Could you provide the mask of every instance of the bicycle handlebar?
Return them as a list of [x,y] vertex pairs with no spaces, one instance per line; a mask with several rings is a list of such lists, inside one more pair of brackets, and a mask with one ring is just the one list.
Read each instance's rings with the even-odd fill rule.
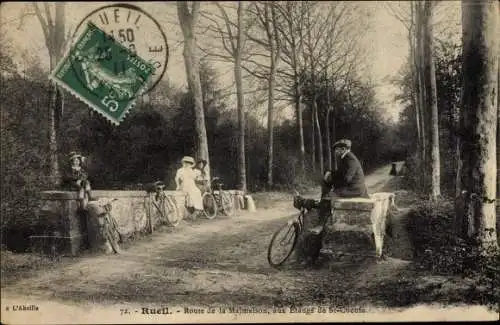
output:
[[293,200],[293,206],[299,210],[303,209],[310,210],[315,208],[319,208],[320,204],[320,200],[303,198],[301,194],[296,191],[295,190],[296,194]]
[[221,182],[221,178],[219,177],[213,177],[211,182],[212,186],[212,187],[216,187],[223,188],[221,187],[225,184]]

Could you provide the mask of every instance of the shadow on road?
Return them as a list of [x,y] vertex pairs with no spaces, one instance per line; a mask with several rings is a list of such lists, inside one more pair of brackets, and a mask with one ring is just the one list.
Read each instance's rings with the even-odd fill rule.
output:
[[[411,261],[411,247],[405,244],[405,237],[403,232],[404,213],[396,220],[393,231],[400,236],[386,237],[387,259],[379,260],[374,257],[373,243],[362,235],[342,233],[335,238],[334,255],[322,257],[318,266],[312,267],[291,264],[279,270],[271,268],[267,262],[267,246],[274,231],[286,220],[292,217],[285,209],[262,209],[252,216],[238,215],[230,217],[221,216],[212,221],[201,219],[186,222],[180,228],[160,230],[124,250],[123,254],[114,256],[84,257],[57,265],[48,274],[26,277],[17,285],[9,282],[8,288],[26,296],[39,294],[45,298],[82,303],[86,302],[154,304],[197,306],[212,305],[283,306],[319,305],[356,306],[376,305],[390,307],[401,307],[424,302],[440,302],[451,303],[463,301],[463,296],[469,293],[469,289],[447,278],[432,277],[415,269]],[[385,178],[385,185],[375,178],[372,183],[379,185],[378,191],[391,191],[397,186],[398,178],[390,177],[382,168],[377,177]]]
[[[151,253],[143,259],[141,269],[127,271],[99,280],[80,280],[76,282],[66,279],[60,279],[60,289],[53,292],[53,298],[78,302],[87,301],[97,302],[158,303],[199,306],[208,305],[297,306],[304,304],[337,301],[346,302],[346,293],[360,275],[374,260],[368,249],[364,253],[350,246],[338,247],[346,252],[354,249],[355,254],[347,254],[335,259],[324,260],[321,267],[290,266],[280,270],[273,269],[267,264],[266,253],[267,245],[273,230],[283,223],[284,218],[248,224],[245,232],[224,234],[224,231],[215,233],[207,239],[171,245],[164,248],[158,247],[157,253]],[[134,262],[140,262],[141,256],[128,255],[120,258],[126,260],[132,258]]]

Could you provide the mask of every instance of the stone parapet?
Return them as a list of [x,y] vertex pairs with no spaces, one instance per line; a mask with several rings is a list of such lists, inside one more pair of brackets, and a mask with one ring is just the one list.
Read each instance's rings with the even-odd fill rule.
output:
[[[98,236],[95,228],[99,226],[95,216],[105,212],[104,207],[108,203],[111,208],[111,214],[116,221],[117,227],[122,238],[127,239],[138,233],[150,233],[151,223],[155,229],[161,222],[160,212],[152,203],[155,194],[143,191],[93,190],[94,201],[88,202],[86,215],[79,212],[79,202],[77,193],[70,191],[45,191],[40,194],[41,201],[36,212],[36,222],[42,230],[30,238],[31,244],[36,250],[45,251],[56,248],[60,254],[77,255],[89,240],[91,245],[96,242]],[[165,191],[166,195],[176,203],[181,218],[186,217],[188,213],[185,207],[185,194],[177,191]],[[239,202],[234,206],[238,209],[245,209],[244,204],[240,204],[244,196],[242,191],[227,190],[233,198],[233,202]],[[89,220],[89,214],[94,215],[93,219]],[[50,248],[39,246],[52,246]]]

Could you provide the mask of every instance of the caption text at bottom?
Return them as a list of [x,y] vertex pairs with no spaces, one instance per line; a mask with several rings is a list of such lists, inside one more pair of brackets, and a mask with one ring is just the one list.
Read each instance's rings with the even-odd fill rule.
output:
[[123,315],[135,314],[150,315],[162,315],[185,314],[197,315],[214,314],[304,314],[308,315],[315,314],[338,313],[364,313],[368,312],[366,308],[359,306],[346,306],[336,305],[334,306],[297,307],[241,307],[221,306],[202,308],[196,307],[184,307],[180,308],[162,307],[142,307],[139,309],[134,309],[124,308],[120,309],[120,314]]

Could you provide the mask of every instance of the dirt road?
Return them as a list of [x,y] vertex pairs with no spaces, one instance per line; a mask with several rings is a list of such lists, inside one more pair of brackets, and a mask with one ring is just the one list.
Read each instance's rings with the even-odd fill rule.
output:
[[[266,250],[271,236],[275,229],[296,212],[291,205],[291,196],[269,193],[264,196],[257,195],[255,199],[258,210],[255,214],[243,212],[231,217],[218,217],[214,220],[185,221],[177,228],[166,228],[136,242],[119,255],[103,256],[86,256],[61,262],[50,268],[6,279],[2,283],[2,304],[45,304],[45,312],[52,321],[71,322],[79,316],[78,322],[83,323],[90,314],[108,318],[113,322],[131,322],[134,318],[122,318],[128,314],[145,317],[143,308],[169,306],[171,312],[189,316],[188,321],[195,322],[198,317],[210,317],[192,313],[186,314],[185,306],[206,311],[213,306],[234,306],[258,308],[311,305],[348,306],[354,310],[374,310],[385,305],[379,303],[373,285],[385,277],[395,277],[409,262],[392,258],[380,263],[375,260],[373,249],[368,246],[349,252],[344,246],[337,249],[346,253],[341,257],[325,261],[321,267],[311,268],[294,266],[278,271],[269,266],[266,259]],[[389,178],[390,166],[377,170],[366,178],[371,193],[381,190]],[[168,322],[167,318],[147,319],[151,321]],[[21,317],[19,313],[9,312],[8,317]],[[272,207],[267,208],[265,201],[273,202]],[[59,310],[55,315],[48,310]],[[308,316],[305,311],[300,317]],[[241,315],[238,321],[245,321]]]

